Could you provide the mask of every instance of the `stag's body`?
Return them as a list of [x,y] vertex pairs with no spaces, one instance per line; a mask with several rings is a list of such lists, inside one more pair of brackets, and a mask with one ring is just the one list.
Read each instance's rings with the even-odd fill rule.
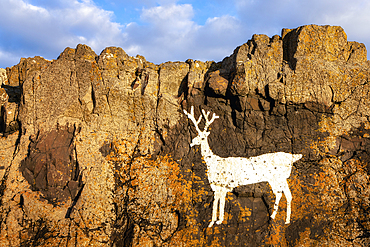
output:
[[[211,133],[206,131],[209,126],[218,116],[213,114],[212,119],[208,120],[209,111],[206,113],[202,110],[206,123],[204,131],[201,131],[198,126],[202,116],[196,121],[193,108],[192,106],[190,114],[184,111],[188,118],[192,120],[198,132],[198,136],[193,139],[190,146],[201,145],[201,154],[207,165],[209,182],[214,193],[214,200],[213,205],[212,220],[208,227],[212,227],[214,223],[221,224],[224,218],[224,210],[226,193],[232,191],[236,186],[265,182],[269,183],[276,198],[273,212],[271,218],[275,218],[278,209],[278,205],[283,192],[287,200],[287,211],[286,224],[290,223],[291,205],[292,196],[286,179],[290,176],[293,163],[303,157],[301,154],[292,154],[283,152],[269,153],[254,157],[245,158],[239,157],[235,157],[221,158],[213,153],[209,146],[207,137]],[[219,218],[217,221],[217,213],[219,203]]]

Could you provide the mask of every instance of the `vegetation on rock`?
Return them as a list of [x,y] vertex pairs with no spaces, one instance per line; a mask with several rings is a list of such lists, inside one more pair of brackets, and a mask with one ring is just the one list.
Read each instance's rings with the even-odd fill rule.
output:
[[[370,64],[366,57],[366,49],[363,44],[348,41],[342,27],[309,25],[293,29],[283,29],[281,36],[254,35],[248,42],[236,48],[233,54],[218,63],[189,60],[185,62],[169,62],[158,65],[149,62],[142,56],[130,57],[121,48],[108,47],[99,55],[84,45],[65,49],[56,60],[48,61],[40,57],[22,59],[18,65],[0,71],[0,104],[1,108],[0,129],[3,135],[0,140],[0,246],[335,246],[370,246],[370,87]],[[220,157],[250,157],[272,152],[303,154],[303,158],[294,163],[288,182],[293,198],[290,224],[285,225],[286,211],[286,200],[283,195],[275,220],[269,217],[273,210],[275,199],[268,182],[241,186],[226,194],[224,223],[208,228],[212,213],[213,193],[207,178],[206,165],[198,148],[188,146],[198,132],[182,111],[195,105],[195,115],[199,116],[202,108],[220,116],[209,129],[208,142],[213,152]]]

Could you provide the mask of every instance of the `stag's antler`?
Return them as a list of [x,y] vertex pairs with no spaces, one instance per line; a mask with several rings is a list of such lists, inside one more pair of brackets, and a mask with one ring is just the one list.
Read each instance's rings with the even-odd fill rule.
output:
[[203,132],[199,129],[198,125],[200,122],[202,118],[202,116],[201,114],[198,120],[195,119],[194,111],[194,107],[192,106],[191,105],[190,115],[185,109],[184,112],[188,117],[194,124],[198,133],[199,133]]
[[214,112],[211,119],[209,120],[208,121],[208,117],[210,113],[209,111],[206,113],[203,108],[202,111],[202,112],[205,118],[206,122],[204,129],[204,131],[206,131],[210,125],[215,119],[219,118],[219,116],[217,116]]

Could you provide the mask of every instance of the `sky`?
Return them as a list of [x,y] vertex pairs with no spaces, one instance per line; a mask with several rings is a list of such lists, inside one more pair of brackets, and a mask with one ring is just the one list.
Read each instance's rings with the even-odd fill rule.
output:
[[280,35],[283,28],[294,28],[309,24],[343,26],[349,40],[364,43],[369,51],[370,43],[370,1],[365,0],[203,0],[58,0],[0,0],[0,68],[10,67],[18,63],[22,57],[41,56],[49,60],[56,59],[66,47],[74,48],[79,44],[89,45],[98,55],[106,47],[113,46],[122,47],[129,56],[143,55],[148,61],[158,64],[168,61],[184,61],[189,58],[204,61],[220,61],[231,54],[236,47],[248,41],[255,34],[265,34],[271,37],[276,34]]

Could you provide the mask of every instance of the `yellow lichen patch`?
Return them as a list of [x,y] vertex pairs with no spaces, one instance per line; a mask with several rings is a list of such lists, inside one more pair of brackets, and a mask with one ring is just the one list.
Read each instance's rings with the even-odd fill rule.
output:
[[233,216],[233,214],[228,212],[225,212],[224,215],[224,219],[223,224],[227,224],[227,222],[230,222],[232,220]]
[[252,214],[252,212],[250,208],[248,207],[242,207],[241,205],[240,209],[239,218],[239,222],[246,222]]
[[323,172],[306,175],[301,175],[291,179],[289,187],[290,187],[293,196],[292,205],[292,221],[298,220],[302,219],[312,212],[313,209],[320,210],[324,210],[329,212],[333,209],[327,209],[321,200],[319,193],[325,190],[327,191],[328,189],[325,184],[325,179],[329,182],[331,178]]
[[310,238],[311,231],[310,228],[305,228],[307,229],[299,234],[299,238],[297,242],[296,241],[295,246],[306,247],[317,246],[313,244],[315,241],[311,239]]
[[102,78],[100,70],[97,65],[95,61],[94,60],[91,64],[91,68],[89,72],[90,74],[90,80],[94,82],[97,82],[102,80]]
[[204,235],[199,225],[195,224],[194,225],[190,225],[176,232],[172,238],[170,243],[166,246],[180,246],[178,247],[193,246],[195,247],[200,246],[204,246],[205,244]]
[[[334,235],[340,236],[348,236],[349,239],[355,239],[361,231],[356,221],[361,218],[361,207],[368,204],[370,196],[370,191],[368,188],[368,176],[366,172],[366,164],[354,159],[344,164],[336,157],[329,157],[320,161],[318,165],[319,169],[308,175],[302,175],[298,174],[291,179],[290,186],[293,195],[292,208],[292,223],[296,222],[310,220],[312,229],[309,231],[326,222],[332,222],[333,225],[327,226],[323,229],[324,234],[314,236],[314,240],[310,239],[312,234],[307,230],[300,233],[300,239],[297,239],[298,243],[313,243],[307,246],[332,246],[325,244]],[[334,241],[340,245],[332,245],[334,246],[346,246],[340,244],[340,238]],[[350,202],[347,206],[345,202]]]
[[338,115],[334,115],[333,117],[327,117],[323,115],[320,122],[319,123],[319,127],[320,127],[319,131],[328,133],[332,136],[338,136],[348,134],[349,131],[354,127],[359,127],[360,123],[357,118],[350,117],[345,120],[341,119]]
[[322,139],[320,138],[317,139],[319,140],[313,141],[311,142],[310,147],[317,155],[321,155],[324,156],[332,150],[336,148],[337,148],[338,144],[337,141],[337,137],[333,136],[329,136]]
[[203,201],[203,197],[208,194],[208,192],[203,185],[204,185],[204,181],[199,177],[193,174],[192,172],[192,184],[194,184],[200,186],[200,189],[195,191],[193,191],[192,196],[192,201],[195,202],[199,202]]
[[266,239],[266,244],[268,244],[272,246],[275,246],[286,247],[287,245],[285,237],[285,225],[280,223],[282,222],[277,219],[269,226],[269,227],[271,234],[267,240]]
[[223,245],[219,242],[221,242],[220,238],[216,236],[213,240],[209,246],[216,247],[222,247]]
[[207,72],[210,68],[214,62],[205,62],[188,60],[192,63],[191,64],[190,69],[188,75],[188,84],[189,92],[196,93],[196,90],[193,89],[201,89],[204,83],[204,79]]
[[[189,230],[185,229],[181,230],[178,225],[179,217],[188,216],[188,209],[191,204],[192,192],[190,187],[191,183],[184,180],[180,172],[179,165],[168,156],[158,156],[155,160],[148,156],[141,156],[133,158],[132,154],[135,152],[135,147],[131,147],[133,142],[114,141],[114,151],[106,158],[115,165],[116,186],[115,201],[123,207],[127,207],[129,217],[133,220],[134,224],[140,227],[140,232],[144,231],[150,237],[150,241],[145,241],[145,238],[140,237],[140,246],[151,245],[152,241],[157,245],[163,242],[172,242],[172,237],[181,246],[180,241],[183,241],[184,247],[188,239],[193,241]],[[182,232],[185,236],[180,237],[178,231]],[[127,201],[126,205],[121,203]],[[147,222],[144,224],[139,222]]]

